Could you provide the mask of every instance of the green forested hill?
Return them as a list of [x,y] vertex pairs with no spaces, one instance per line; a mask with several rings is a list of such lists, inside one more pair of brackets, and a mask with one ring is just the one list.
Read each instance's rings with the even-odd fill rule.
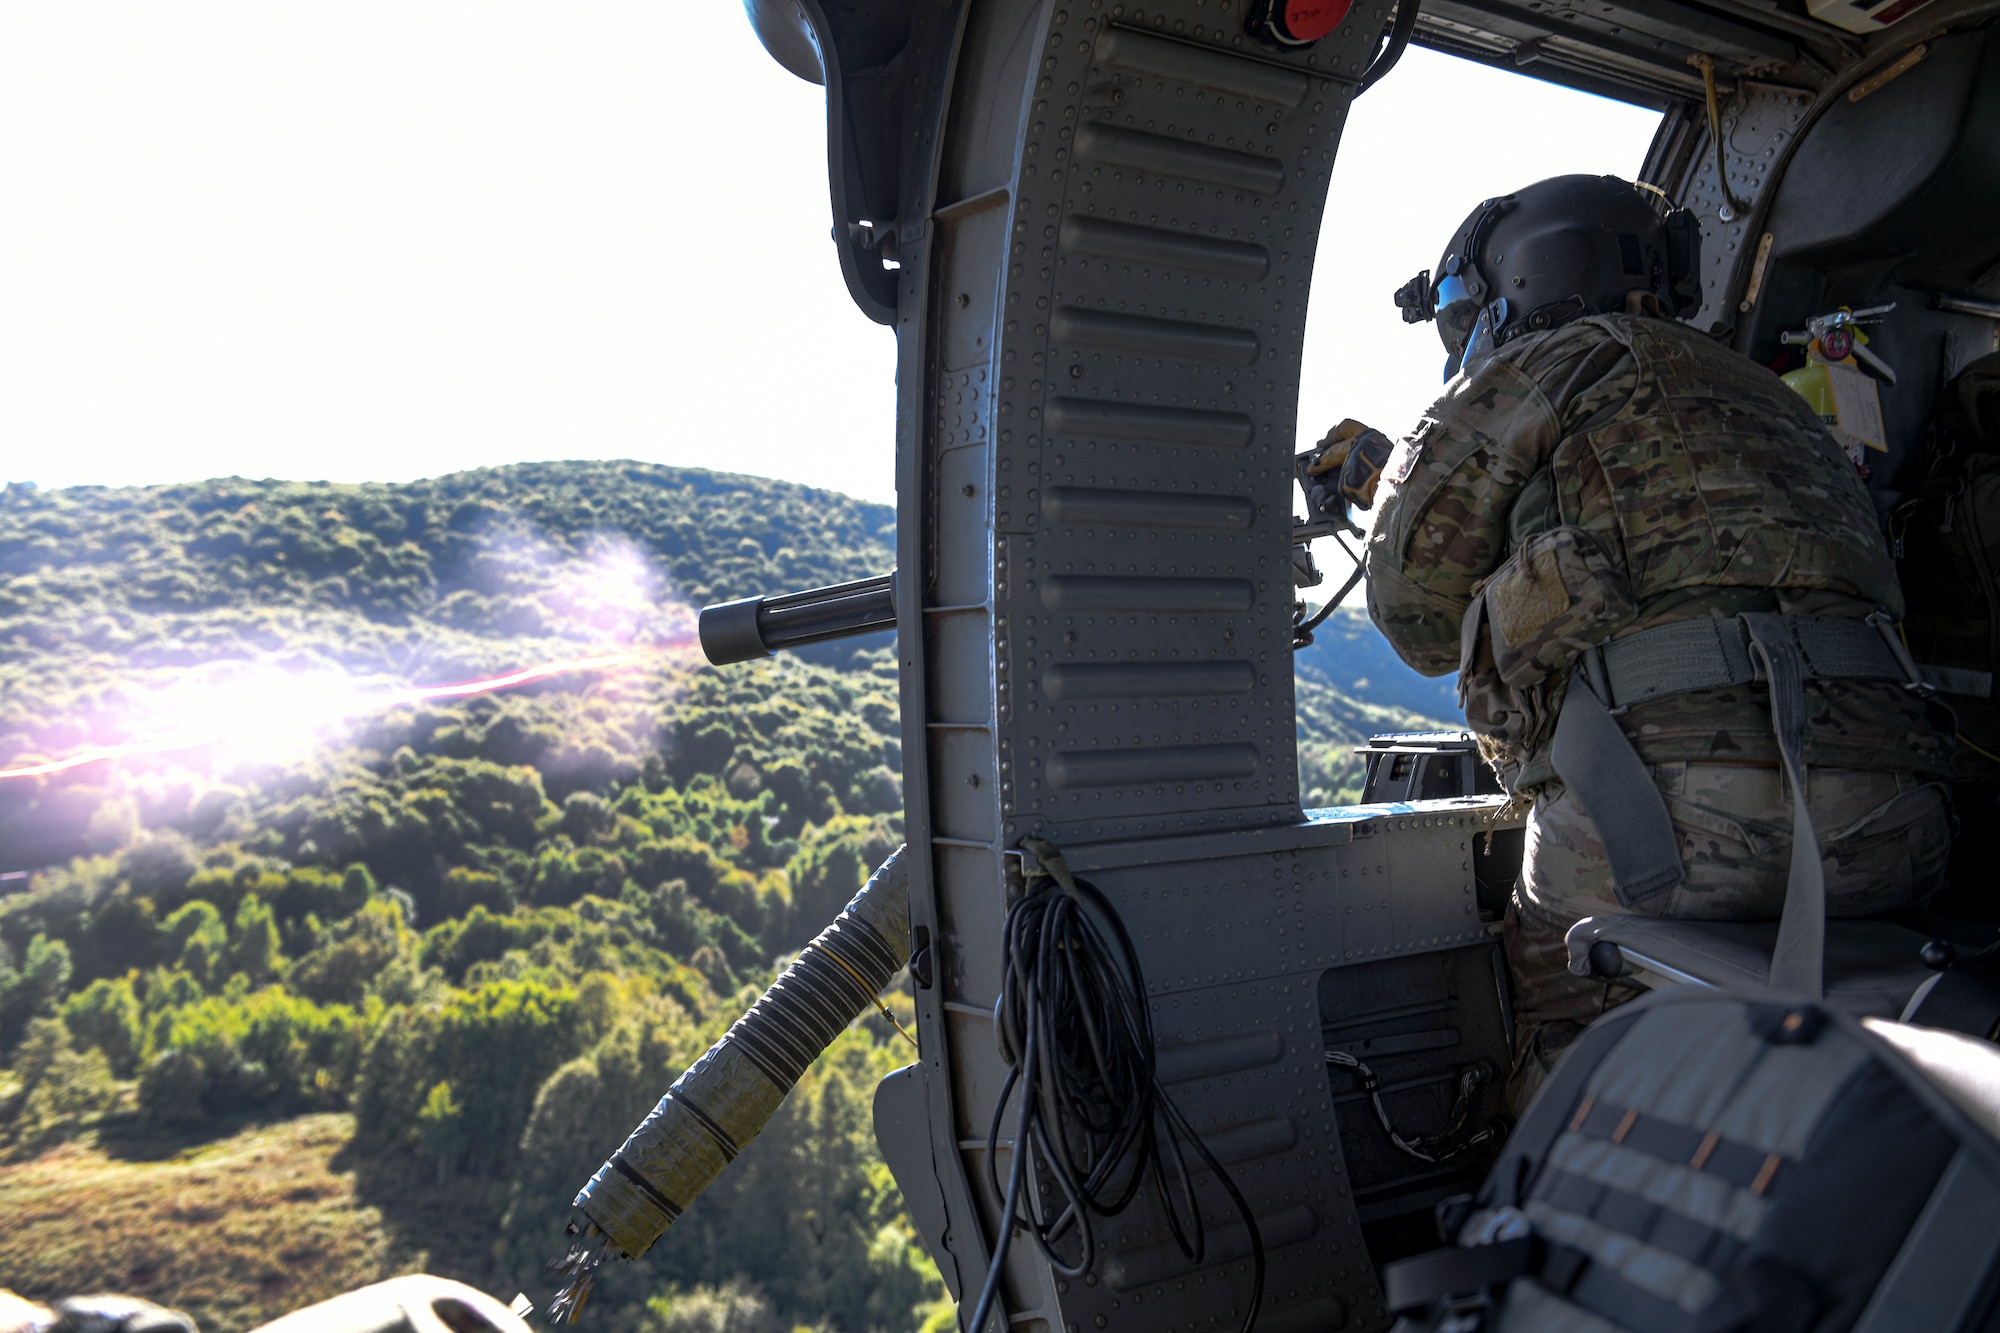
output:
[[19,744],[88,740],[100,717],[87,709],[114,680],[273,653],[300,664],[328,657],[350,668],[448,678],[516,665],[524,651],[563,648],[651,625],[641,593],[677,595],[686,604],[862,577],[892,566],[893,510],[785,483],[638,463],[576,463],[518,465],[399,485],[338,485],[237,479],[133,489],[0,487],[0,755]]
[[1400,660],[1387,640],[1375,629],[1364,609],[1352,605],[1340,608],[1315,633],[1315,642],[1297,653],[1295,661],[1301,675],[1319,678],[1349,697],[1448,721],[1455,727],[1462,723],[1462,708],[1458,705],[1455,673],[1435,678],[1422,677]]
[[[570,463],[514,466],[394,486],[225,480],[130,490],[0,488],[0,763],[134,738],[197,695],[226,690],[252,667],[301,677],[346,676],[410,683],[458,680],[618,644],[658,642],[687,623],[672,608],[862,576],[891,566],[892,510],[780,482],[637,464]],[[573,707],[543,695],[542,734],[514,719],[486,729],[485,758],[554,768],[589,787],[613,778],[612,752],[633,760],[645,747],[638,736],[602,737],[560,721]],[[11,821],[0,803],[0,867],[45,863],[80,837],[87,799],[70,797]],[[243,705],[280,708],[282,703],[252,696]]]
[[[0,488],[0,768],[100,745],[224,734],[228,741],[0,785],[0,914],[0,1274],[0,1285],[46,1296],[96,1286],[188,1305],[211,1333],[230,1333],[336,1289],[413,1265],[540,1298],[571,1195],[678,1072],[741,1011],[783,957],[823,925],[902,835],[894,657],[862,648],[713,671],[683,648],[690,604],[864,576],[893,564],[889,509],[769,481],[634,464],[576,463],[499,468],[393,487],[224,480],[125,490]],[[905,1058],[884,1022],[868,1019],[822,1060],[770,1129],[644,1261],[610,1269],[589,1319],[620,1333],[915,1328],[942,1293],[874,1148],[866,1114],[874,1081]],[[1303,770],[1309,801],[1337,800],[1356,777],[1345,749],[1372,729],[1423,724],[1303,673],[1299,689]],[[410,703],[322,727],[346,690],[453,681],[616,648],[667,647],[614,670],[555,677],[511,692]],[[83,1203],[103,1241],[79,1246],[73,1224]]]

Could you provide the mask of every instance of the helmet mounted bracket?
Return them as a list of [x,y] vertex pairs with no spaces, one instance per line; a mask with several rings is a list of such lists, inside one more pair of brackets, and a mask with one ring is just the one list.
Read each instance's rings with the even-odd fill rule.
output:
[[1403,323],[1410,324],[1433,321],[1436,315],[1435,294],[1431,281],[1431,271],[1425,268],[1395,291],[1393,301],[1400,311]]

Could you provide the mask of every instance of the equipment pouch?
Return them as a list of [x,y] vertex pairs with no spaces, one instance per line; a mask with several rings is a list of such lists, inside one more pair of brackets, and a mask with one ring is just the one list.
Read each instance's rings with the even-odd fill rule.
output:
[[1518,796],[1554,775],[1545,762],[1531,770],[1531,757],[1546,746],[1562,701],[1566,677],[1558,675],[1517,688],[1503,681],[1494,667],[1490,638],[1486,631],[1488,604],[1484,597],[1474,597],[1461,626],[1461,656],[1457,697],[1469,728],[1478,736],[1481,752],[1508,793]]
[[1637,608],[1625,576],[1588,531],[1567,524],[1528,538],[1499,569],[1475,588],[1476,604],[1483,601],[1493,669],[1505,684],[1521,690],[1569,667],[1579,655],[1631,621]]

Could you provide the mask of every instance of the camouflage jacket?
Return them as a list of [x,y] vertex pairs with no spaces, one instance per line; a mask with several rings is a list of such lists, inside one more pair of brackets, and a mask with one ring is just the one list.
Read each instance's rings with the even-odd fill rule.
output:
[[[1593,317],[1515,340],[1451,384],[1391,460],[1368,545],[1370,615],[1407,663],[1429,676],[1458,669],[1468,717],[1512,791],[1529,791],[1551,779],[1546,753],[1572,661],[1590,644],[1677,619],[1755,611],[1863,617],[1879,609],[1900,616],[1903,600],[1865,486],[1804,401],[1768,372],[1675,321],[1623,315]],[[1828,681],[1808,684],[1808,764],[1945,775],[1952,741],[1945,718],[1892,682]],[[1762,685],[1678,694],[1630,708],[1620,720],[1646,762],[1699,761],[1776,765],[1778,757]]]

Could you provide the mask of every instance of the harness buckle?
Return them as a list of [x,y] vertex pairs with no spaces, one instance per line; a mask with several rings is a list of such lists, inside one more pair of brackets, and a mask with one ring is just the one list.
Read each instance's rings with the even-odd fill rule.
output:
[[1603,704],[1611,717],[1620,717],[1629,711],[1630,704],[1619,704],[1614,698],[1608,666],[1604,651],[1604,642],[1584,650],[1579,660],[1587,685]]
[[1727,621],[1736,631],[1738,644],[1746,656],[1751,672],[1750,684],[1769,685],[1769,680],[1766,657],[1754,649],[1756,637],[1744,616],[1740,614]]
[[1865,622],[1877,630],[1905,677],[1903,688],[1921,698],[1929,699],[1937,693],[1937,689],[1923,679],[1921,672],[1903,639],[1896,621],[1884,611],[1877,611],[1866,617]]

